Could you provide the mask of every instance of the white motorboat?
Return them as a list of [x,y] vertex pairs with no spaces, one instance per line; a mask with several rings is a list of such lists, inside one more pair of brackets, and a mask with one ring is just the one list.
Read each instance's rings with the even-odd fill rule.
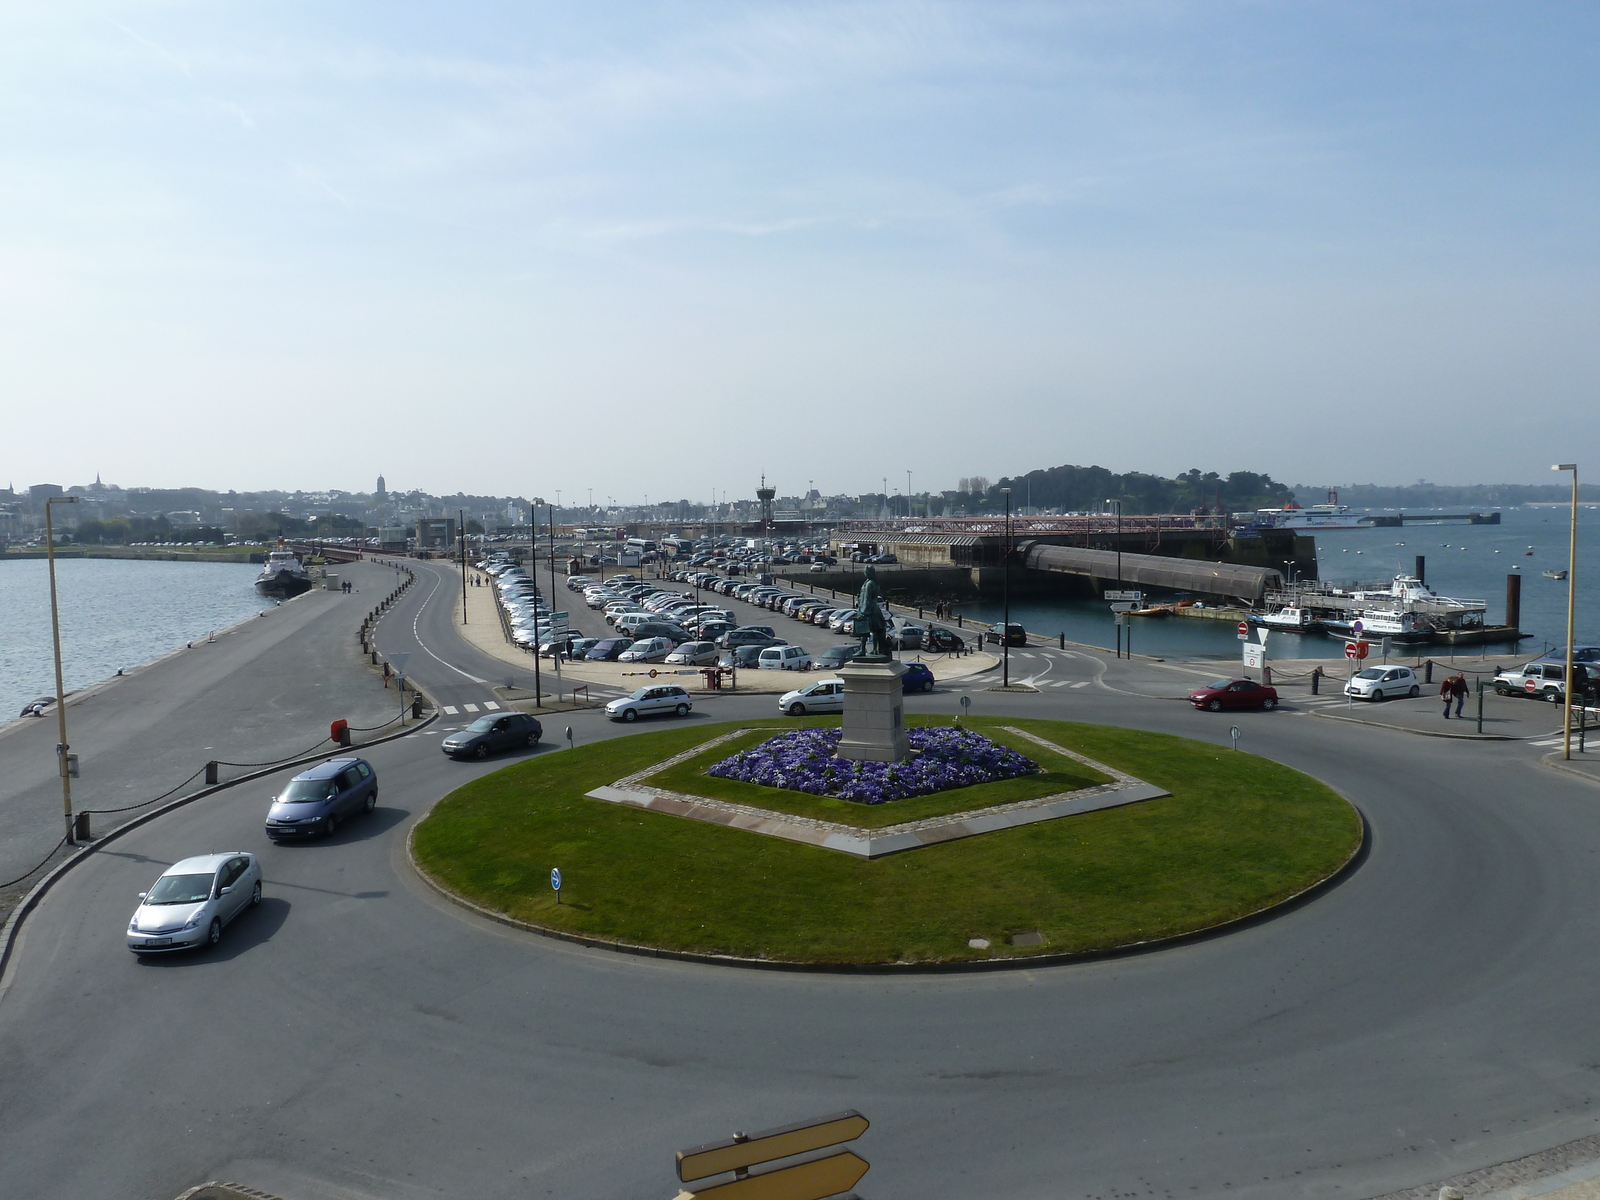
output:
[[255,581],[256,590],[263,595],[284,598],[297,596],[311,589],[311,581],[305,568],[296,554],[288,550],[283,539],[279,539],[277,548],[268,553],[267,559]]

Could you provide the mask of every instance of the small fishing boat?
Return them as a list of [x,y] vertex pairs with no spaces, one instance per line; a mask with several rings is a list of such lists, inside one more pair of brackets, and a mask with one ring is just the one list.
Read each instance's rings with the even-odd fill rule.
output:
[[1543,571],[1543,577],[1554,580],[1565,580],[1569,574],[1566,569],[1552,569]]

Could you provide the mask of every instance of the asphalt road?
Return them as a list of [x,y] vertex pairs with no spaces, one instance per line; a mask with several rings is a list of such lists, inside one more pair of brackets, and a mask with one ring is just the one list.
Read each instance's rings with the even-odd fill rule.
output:
[[[1519,745],[1444,741],[1314,719],[1297,709],[1214,717],[1171,700],[1190,682],[1155,665],[1033,651],[1039,694],[969,692],[978,711],[1104,721],[1226,742],[1230,724],[1242,728],[1242,746],[1313,773],[1357,801],[1373,826],[1370,856],[1344,883],[1312,901],[1225,936],[1119,960],[973,976],[859,977],[736,970],[641,959],[568,946],[480,921],[437,899],[403,865],[405,830],[456,783],[498,766],[449,763],[436,749],[442,725],[371,751],[383,785],[378,813],[325,843],[274,848],[261,835],[261,784],[149,823],[72,873],[29,920],[0,1008],[0,1194],[45,1198],[112,1195],[163,1200],[206,1178],[230,1178],[296,1199],[671,1195],[673,1150],[730,1133],[855,1106],[874,1121],[858,1148],[874,1165],[859,1191],[878,1198],[938,1195],[1364,1197],[1531,1152],[1596,1130],[1600,1037],[1589,1018],[1600,974],[1592,949],[1600,930],[1600,809],[1591,785],[1535,767],[1536,752]],[[178,856],[237,846],[262,854],[268,898],[212,952],[141,965],[122,946],[135,895]],[[419,586],[413,632],[462,671],[483,674],[434,617]],[[695,720],[767,714],[771,697],[719,699]],[[580,741],[632,734],[589,713],[565,714]],[[957,692],[907,698],[912,711],[955,711]]]
[[[304,751],[328,735],[329,722],[342,717],[355,726],[377,726],[399,711],[363,660],[353,634],[362,617],[396,582],[393,570],[356,563],[337,569],[358,588],[352,595],[315,590],[277,607],[263,600],[264,615],[217,635],[215,642],[199,642],[68,699],[69,741],[81,761],[81,778],[73,781],[75,809],[114,809],[146,800],[172,788],[210,759],[262,763]],[[46,718],[9,722],[0,734],[0,881],[9,879],[35,864],[64,830],[56,753],[57,725],[53,708]],[[96,818],[97,830],[112,818]]]

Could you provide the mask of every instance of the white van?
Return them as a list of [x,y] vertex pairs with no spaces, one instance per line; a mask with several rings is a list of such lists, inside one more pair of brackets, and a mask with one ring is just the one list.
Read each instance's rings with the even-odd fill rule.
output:
[[801,647],[792,645],[766,647],[761,651],[758,661],[758,669],[771,670],[809,670],[811,666],[810,654]]

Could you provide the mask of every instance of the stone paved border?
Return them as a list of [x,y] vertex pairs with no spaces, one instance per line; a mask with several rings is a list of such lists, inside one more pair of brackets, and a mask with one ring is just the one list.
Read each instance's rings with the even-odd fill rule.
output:
[[1169,795],[1168,791],[1017,728],[1002,725],[1003,729],[1113,778],[1111,783],[975,810],[943,815],[872,830],[651,786],[649,778],[754,730],[750,727],[737,729],[587,793],[588,797],[833,850],[869,859],[1086,812],[1096,811]]

